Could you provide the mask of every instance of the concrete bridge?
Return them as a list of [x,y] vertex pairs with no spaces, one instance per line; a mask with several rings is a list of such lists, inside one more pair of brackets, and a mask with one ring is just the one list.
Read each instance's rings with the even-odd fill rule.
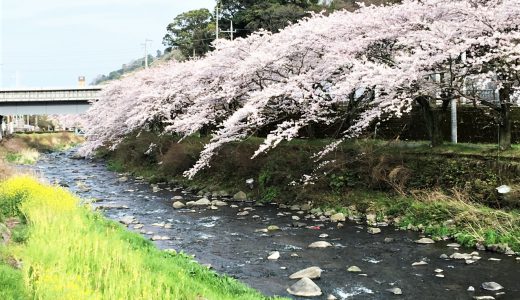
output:
[[[93,86],[91,87],[63,88],[36,88],[14,89],[0,89],[0,139],[2,139],[2,135],[14,133],[14,131],[29,130],[36,130],[33,128],[38,128],[38,115],[79,114],[86,112],[92,102],[98,100],[98,95],[101,90],[100,86]],[[29,126],[29,115],[36,116],[34,126]]]
[[19,89],[0,89],[0,115],[41,115],[64,114],[79,114],[85,112],[88,108],[91,102],[98,99],[98,94],[102,87],[94,86],[92,87],[66,88],[41,88]]

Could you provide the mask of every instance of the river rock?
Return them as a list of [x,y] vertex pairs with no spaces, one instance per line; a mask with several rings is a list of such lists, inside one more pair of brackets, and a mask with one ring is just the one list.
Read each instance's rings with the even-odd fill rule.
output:
[[461,259],[468,260],[472,259],[472,255],[467,253],[459,253],[457,252],[450,255],[450,258],[455,259]]
[[321,235],[320,233],[319,238],[325,238],[329,237],[329,235],[324,233],[322,234]]
[[233,197],[233,200],[238,201],[246,201],[247,199],[247,194],[242,191],[237,192]]
[[290,218],[292,218],[292,220],[299,221],[300,219],[300,217],[294,215]]
[[484,296],[474,296],[473,299],[480,300],[492,300],[496,299],[492,296],[486,295]]
[[474,292],[475,290],[475,288],[473,286],[469,286],[467,289],[468,292]]
[[418,261],[420,262],[416,262],[412,263],[412,266],[420,266],[427,265],[428,263],[424,261]]
[[429,238],[422,238],[420,239],[415,241],[415,243],[422,244],[431,244],[435,243],[435,241]]
[[359,267],[355,266],[351,266],[346,270],[349,272],[360,272],[362,271]]
[[144,225],[142,224],[137,224],[132,227],[135,229],[140,229],[144,227]]
[[167,236],[153,235],[151,238],[152,241],[165,240],[170,240],[171,238]]
[[275,225],[269,225],[267,228],[268,231],[277,231],[281,229],[277,226]]
[[313,279],[320,278],[323,270],[316,266],[314,266],[304,269],[303,269],[294,273],[289,276],[290,279],[300,279],[305,277],[308,278]]
[[495,282],[485,282],[481,285],[483,289],[491,291],[497,291],[503,289],[503,286]]
[[120,218],[119,222],[123,224],[128,226],[129,225],[135,221],[135,217],[133,216],[125,216],[121,218]]
[[324,241],[316,241],[318,242],[314,242],[309,245],[308,248],[325,248],[330,247],[333,245],[328,242]]
[[330,216],[331,223],[332,222],[345,222],[346,218],[344,214],[342,213],[337,213]]
[[368,225],[376,223],[376,218],[377,220],[376,214],[370,213],[368,214],[366,214],[366,221]]
[[120,182],[127,182],[128,181],[128,177],[124,176],[122,177],[121,177],[117,180]]
[[327,296],[327,300],[337,300],[337,297],[333,296],[335,295],[330,294]]
[[179,201],[177,201],[173,203],[173,208],[178,209],[184,208],[186,205],[183,203]]
[[402,290],[400,288],[396,287],[389,289],[386,290],[394,294],[395,295],[402,295]]
[[310,279],[306,277],[304,277],[287,289],[287,292],[295,296],[308,297],[320,296],[322,293],[320,288]]
[[300,210],[300,206],[298,205],[292,205],[291,207],[290,205],[290,210],[295,211],[299,211]]
[[235,215],[240,216],[246,216],[250,214],[250,212],[246,210],[239,212]]
[[205,197],[202,198],[194,202],[194,205],[199,206],[207,206],[211,205],[211,201]]
[[448,246],[446,247],[459,248],[461,245],[457,243],[451,243],[446,245]]
[[223,201],[219,200],[214,200],[213,202],[212,200],[212,205],[217,206],[227,206],[227,203]]
[[377,234],[381,233],[381,229],[376,227],[369,227],[367,230],[368,233],[373,234]]
[[307,204],[303,204],[300,208],[301,210],[306,211],[310,211],[312,208],[312,204],[310,203],[305,203]]
[[178,195],[173,197],[172,198],[173,201],[178,201],[183,200],[183,196]]
[[273,251],[268,257],[267,259],[270,260],[278,260],[280,257],[280,252],[278,251]]

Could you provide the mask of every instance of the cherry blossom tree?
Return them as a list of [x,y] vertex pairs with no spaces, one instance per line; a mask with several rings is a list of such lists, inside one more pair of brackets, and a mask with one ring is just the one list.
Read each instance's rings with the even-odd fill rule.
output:
[[[431,105],[436,102],[447,103],[454,97],[470,97],[467,88],[468,81],[478,84],[492,79],[499,86],[504,97],[511,97],[518,86],[518,72],[520,3],[516,0],[454,0],[450,1],[432,0],[416,1],[408,0],[399,5],[383,6],[365,6],[354,12],[342,11],[327,15],[316,14],[276,33],[260,32],[232,41],[219,40],[214,43],[216,50],[202,58],[181,63],[166,64],[140,72],[113,83],[106,87],[101,98],[88,113],[87,145],[84,149],[87,154],[102,146],[117,147],[118,142],[129,134],[144,130],[155,130],[164,134],[179,134],[182,138],[198,132],[211,133],[211,139],[205,146],[198,161],[185,175],[191,177],[210,164],[212,157],[224,143],[242,140],[262,129],[270,128],[269,132],[254,157],[276,146],[282,141],[294,139],[308,125],[344,123],[344,128],[335,140],[313,158],[319,161],[344,140],[358,136],[375,121],[409,112],[415,102],[432,113]],[[472,97],[476,102],[485,103],[480,97]]]

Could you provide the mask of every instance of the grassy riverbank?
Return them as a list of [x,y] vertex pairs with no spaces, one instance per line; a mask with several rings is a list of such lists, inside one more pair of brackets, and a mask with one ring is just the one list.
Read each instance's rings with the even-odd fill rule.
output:
[[[399,227],[423,231],[439,238],[452,237],[466,245],[482,244],[501,251],[511,248],[520,252],[520,147],[514,146],[512,150],[499,153],[494,145],[478,144],[449,144],[433,149],[424,142],[410,142],[370,140],[357,140],[341,146],[331,157],[335,162],[326,169],[327,174],[322,176],[312,185],[302,186],[289,184],[314,170],[315,165],[310,157],[330,141],[324,140],[295,140],[281,144],[272,151],[253,160],[249,159],[260,143],[259,139],[251,138],[243,142],[226,145],[212,161],[211,168],[203,171],[190,182],[181,176],[182,172],[194,163],[203,145],[204,139],[193,137],[179,143],[171,137],[143,133],[137,138],[129,138],[113,152],[99,152],[108,159],[110,167],[115,171],[132,173],[146,178],[152,182],[167,182],[184,185],[201,194],[209,195],[215,192],[224,190],[231,194],[241,190],[246,192],[250,198],[265,202],[274,202],[286,204],[301,204],[311,202],[313,206],[324,211],[332,209],[343,212],[353,217],[365,217],[375,215],[379,221],[387,220]],[[513,190],[508,197],[500,198],[494,189],[503,184],[510,185]],[[245,181],[250,178],[254,179],[254,185],[251,190]],[[157,145],[152,152],[146,153],[151,142]]]
[[8,162],[16,164],[33,164],[40,158],[40,153],[45,152],[63,151],[75,146],[84,141],[84,138],[71,132],[59,132],[57,133],[38,133],[16,134],[3,140],[0,144],[0,155]]
[[[0,223],[6,223],[8,228],[6,238],[9,242],[6,246],[0,245],[0,299],[223,299],[264,299],[262,295],[231,278],[218,275],[214,272],[194,262],[192,258],[182,254],[160,251],[150,242],[139,235],[130,232],[118,224],[108,220],[86,207],[78,206],[80,200],[64,189],[43,185],[28,177],[17,177],[0,183]],[[15,232],[24,232],[15,237]]]

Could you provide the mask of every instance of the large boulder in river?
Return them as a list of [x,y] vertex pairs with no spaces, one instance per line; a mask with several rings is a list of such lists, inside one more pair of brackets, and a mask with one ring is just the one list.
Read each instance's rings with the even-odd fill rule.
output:
[[247,196],[245,192],[241,191],[237,192],[233,197],[233,200],[238,201],[245,201],[247,200]]
[[186,205],[183,203],[179,201],[177,201],[173,203],[173,208],[178,209],[184,208]]
[[303,297],[311,297],[318,296],[322,295],[321,289],[310,279],[306,277],[305,277],[300,280],[287,289],[287,292],[293,295]]
[[290,279],[300,279],[305,277],[311,279],[320,278],[322,271],[319,267],[315,266],[313,266],[296,272],[289,276]]

